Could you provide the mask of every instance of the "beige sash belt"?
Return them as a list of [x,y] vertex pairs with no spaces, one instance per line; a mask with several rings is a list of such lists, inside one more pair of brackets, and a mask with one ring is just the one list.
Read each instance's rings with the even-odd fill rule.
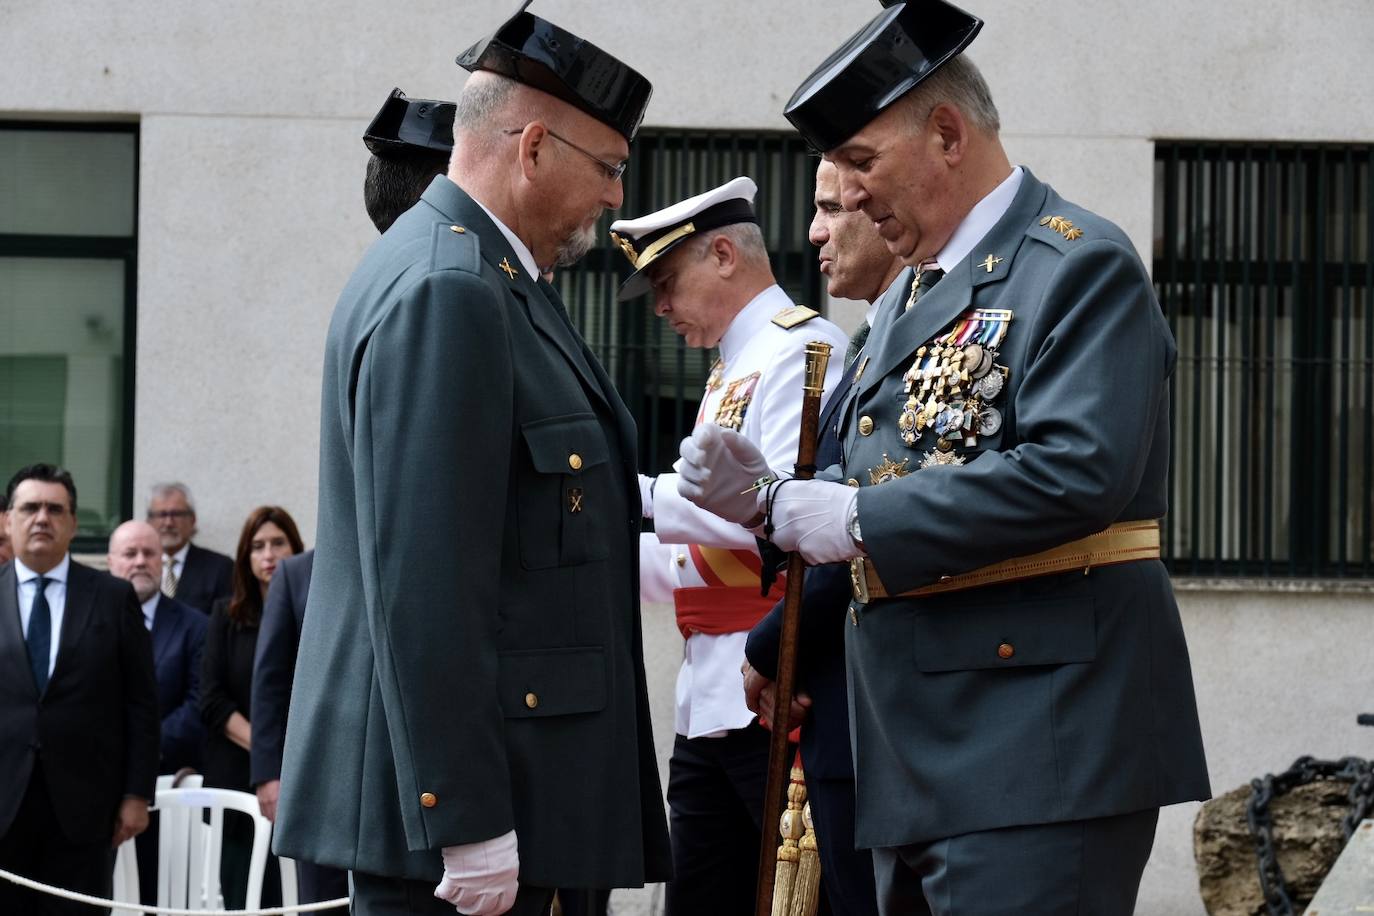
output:
[[894,595],[888,593],[869,558],[857,558],[850,561],[851,583],[855,600],[864,603],[881,598],[923,596],[1042,576],[1077,569],[1087,571],[1094,567],[1161,557],[1158,519],[1115,523],[1104,531],[1031,555],[1013,558],[957,575],[944,577],[938,582]]

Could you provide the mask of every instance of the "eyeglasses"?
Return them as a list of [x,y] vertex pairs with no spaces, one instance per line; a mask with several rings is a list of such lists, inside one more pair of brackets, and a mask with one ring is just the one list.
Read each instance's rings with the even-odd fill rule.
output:
[[189,510],[164,510],[160,511],[148,511],[147,518],[148,522],[163,521],[173,521],[192,517],[194,513]]
[[[545,126],[546,133],[582,154],[597,164],[604,170],[606,179],[611,182],[620,179],[628,166],[628,159],[616,165],[608,163],[592,153],[550,129]],[[502,132],[506,135],[513,135],[522,133],[525,128],[506,129]]]
[[35,516],[45,509],[49,518],[62,518],[68,513],[68,507],[60,503],[50,502],[36,502],[21,503],[11,509],[23,519]]

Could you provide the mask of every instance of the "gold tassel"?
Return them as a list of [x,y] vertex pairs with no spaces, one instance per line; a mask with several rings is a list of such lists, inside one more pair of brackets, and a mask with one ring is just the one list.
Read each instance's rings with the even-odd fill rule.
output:
[[771,916],[790,916],[793,892],[801,855],[799,843],[805,832],[803,811],[806,795],[803,773],[800,767],[792,767],[788,794],[788,808],[780,817],[779,831],[784,843],[778,848]]
[[797,873],[793,886],[791,907],[788,916],[815,916],[818,907],[821,867],[818,851],[818,843],[813,824],[809,802],[804,808],[803,817],[805,832],[799,843],[799,861]]

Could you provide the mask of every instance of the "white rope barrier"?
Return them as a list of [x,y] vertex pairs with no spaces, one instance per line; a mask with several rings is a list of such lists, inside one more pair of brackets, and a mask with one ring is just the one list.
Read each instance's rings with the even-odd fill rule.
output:
[[98,907],[128,910],[165,916],[286,916],[290,914],[315,912],[349,906],[349,897],[313,903],[248,910],[196,910],[144,905],[134,902],[104,899],[52,886],[0,869],[0,878],[30,889],[53,896]]

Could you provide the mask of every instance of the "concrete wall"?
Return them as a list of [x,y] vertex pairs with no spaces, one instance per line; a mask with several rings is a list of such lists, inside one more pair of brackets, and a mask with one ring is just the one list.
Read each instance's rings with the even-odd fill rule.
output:
[[[284,503],[313,542],[320,359],[323,332],[336,294],[373,233],[361,209],[362,128],[393,84],[415,95],[452,98],[462,81],[452,57],[506,16],[514,0],[419,0],[400,16],[394,7],[344,2],[197,4],[0,0],[0,117],[115,118],[141,122],[135,489],[139,497],[155,479],[183,478],[199,495],[203,543],[231,549],[242,517],[258,502]],[[973,49],[998,98],[1010,154],[1067,195],[1120,222],[1145,256],[1153,245],[1153,141],[1160,138],[1374,140],[1374,107],[1358,103],[1358,87],[1370,85],[1374,22],[1367,0],[1323,0],[1319,3],[1090,0],[986,0],[974,8],[989,21]],[[1374,752],[1350,722],[1358,707],[1374,705],[1367,649],[1367,600],[1349,595],[1188,592],[1183,597],[1216,789],[1224,790],[1266,770],[1282,769],[1301,753]],[[650,125],[785,129],[781,106],[813,65],[878,9],[871,0],[601,4],[540,0],[535,7],[639,66],[658,86],[646,120]],[[1188,836],[1191,809],[1166,812],[1142,896],[1141,913],[1197,913]],[[664,608],[650,608],[645,619],[661,748],[671,744],[671,684],[681,645]],[[623,896],[625,906],[646,907],[653,893]]]

